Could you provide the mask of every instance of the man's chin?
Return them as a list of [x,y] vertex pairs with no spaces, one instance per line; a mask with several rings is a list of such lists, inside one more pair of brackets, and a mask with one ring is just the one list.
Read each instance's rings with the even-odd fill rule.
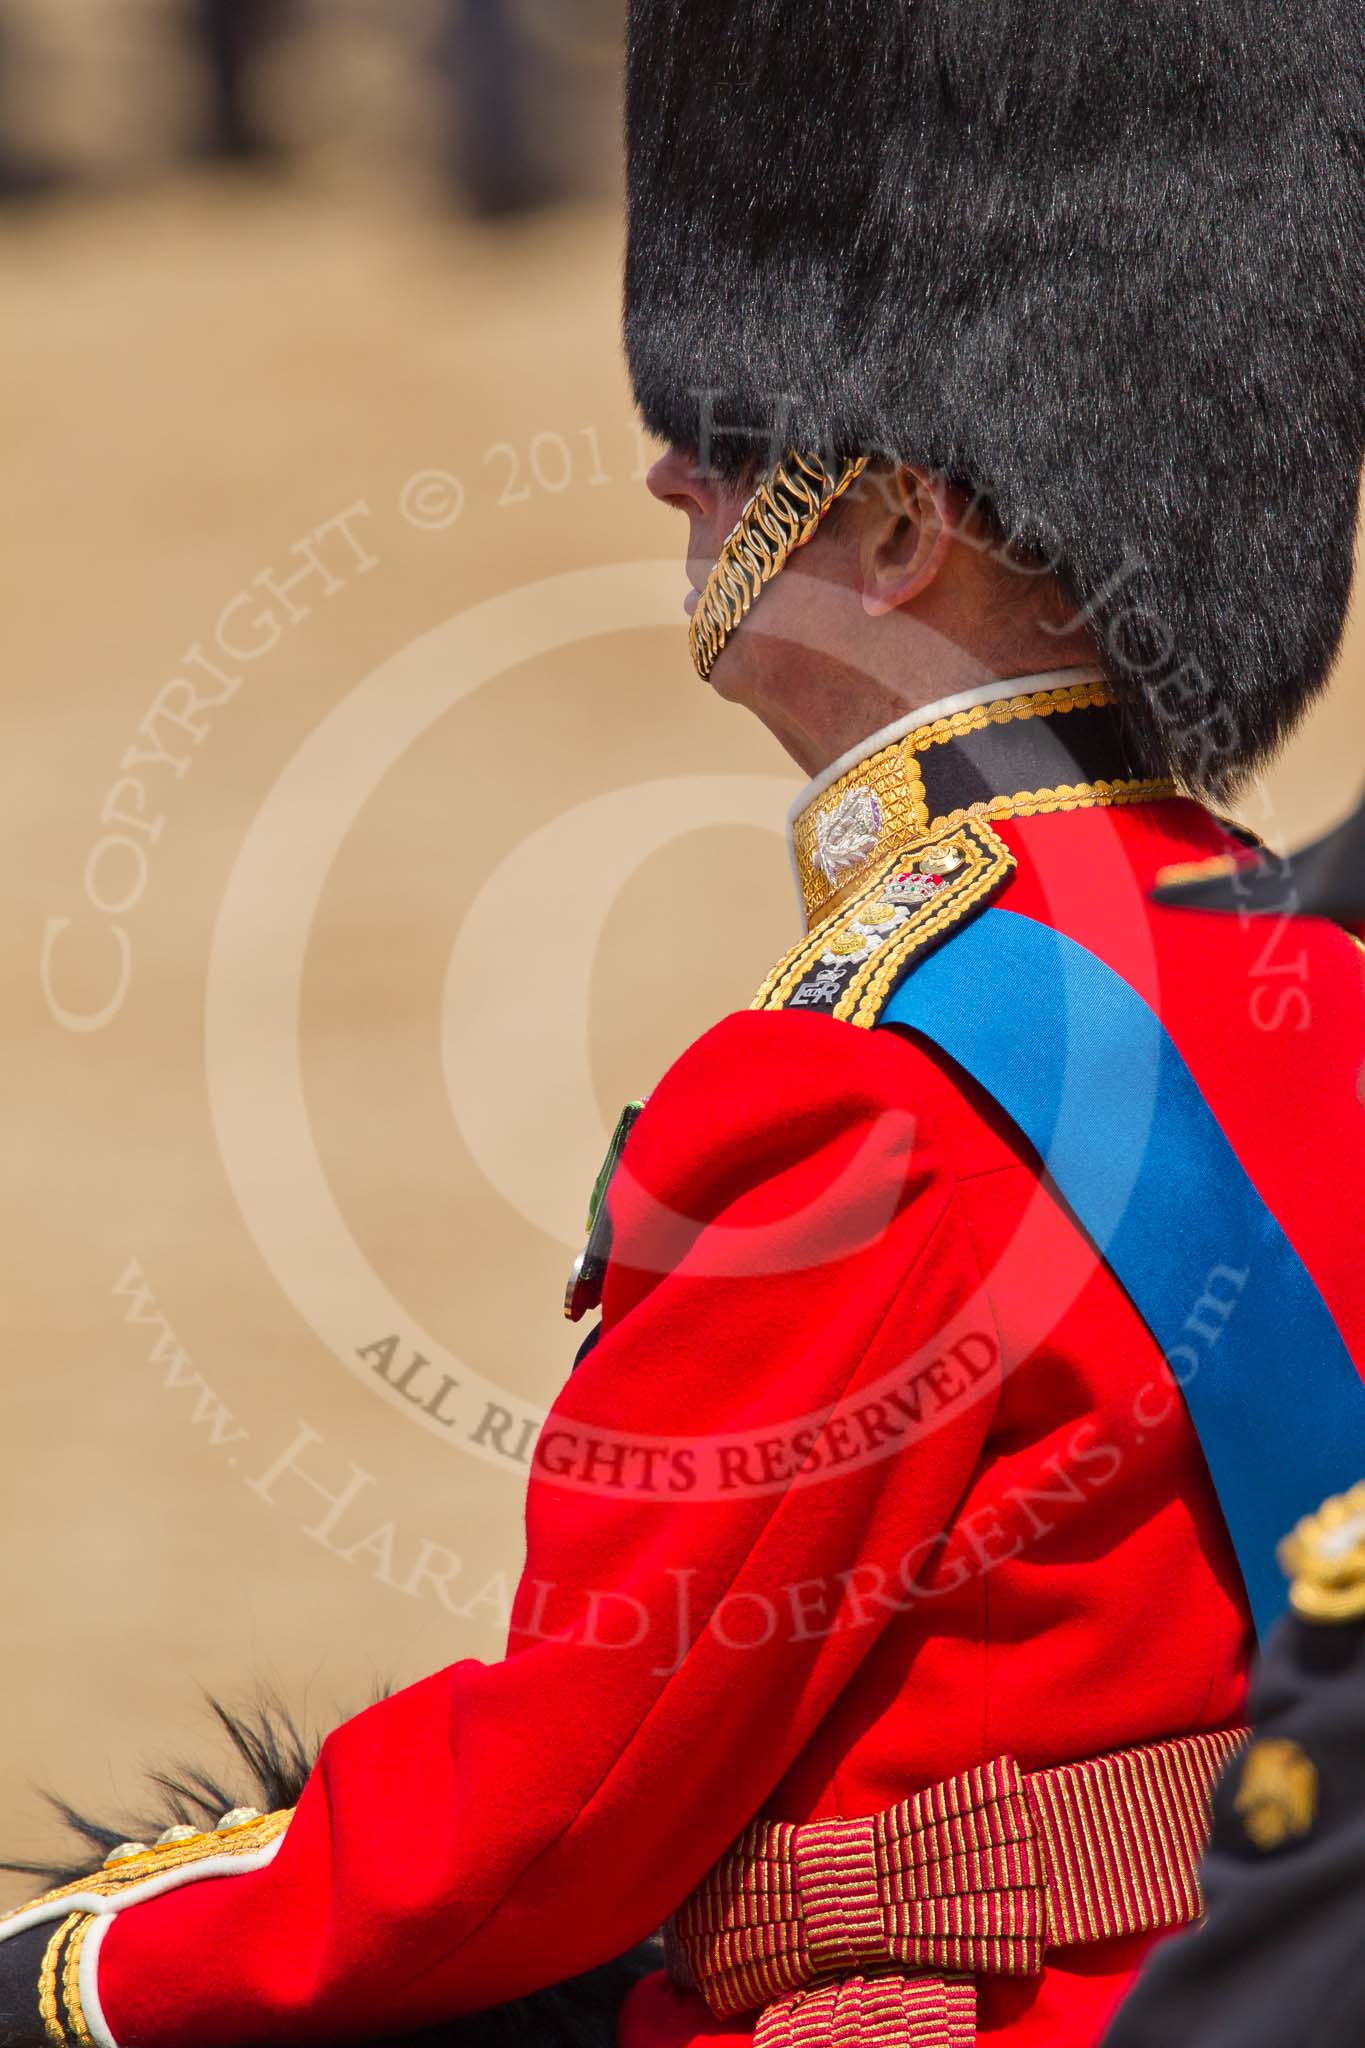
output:
[[732,640],[722,650],[715,663],[707,680],[714,693],[725,702],[739,705],[753,712],[767,723],[765,712],[752,687],[753,680],[738,645]]

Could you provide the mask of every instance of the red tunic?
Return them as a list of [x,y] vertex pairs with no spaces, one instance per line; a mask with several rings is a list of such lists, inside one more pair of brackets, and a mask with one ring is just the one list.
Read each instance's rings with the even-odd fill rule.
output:
[[[647,1103],[612,1193],[615,1240],[600,1341],[562,1391],[543,1436],[527,1503],[528,1556],[505,1662],[462,1662],[366,1712],[332,1736],[273,1862],[124,1909],[103,1935],[96,1972],[105,2025],[120,2048],[367,2037],[496,2003],[604,1961],[655,1929],[758,1810],[794,1820],[871,1811],[1005,1752],[1029,1769],[1239,1720],[1250,1636],[1238,1575],[1192,1430],[1149,1332],[988,1100],[919,1041],[791,1010],[730,1016],[685,1054]],[[1019,868],[999,901],[1058,926],[1114,967],[1156,1006],[1254,1181],[1315,1277],[1354,1355],[1365,1358],[1365,1289],[1355,1226],[1365,1207],[1365,1001],[1359,953],[1336,928],[1148,908],[1158,869],[1218,851],[1219,830],[1193,803],[1168,801],[1000,823]],[[983,1985],[981,2035],[1000,2048],[1090,2048],[1145,1947],[1129,1941],[1057,1953],[1040,1978]],[[631,1996],[621,2027],[622,2048],[752,2039],[658,1976]],[[793,1478],[790,1427],[808,1417],[804,1473]]]

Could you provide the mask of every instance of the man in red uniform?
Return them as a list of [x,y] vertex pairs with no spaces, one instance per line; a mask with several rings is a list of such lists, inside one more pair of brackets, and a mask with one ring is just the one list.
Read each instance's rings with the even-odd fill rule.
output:
[[1350,939],[1308,919],[1292,927],[1292,972],[1242,923],[1150,906],[1159,873],[1221,852],[1226,834],[1192,793],[1227,788],[1282,736],[1326,677],[1345,613],[1364,429],[1360,31],[1354,0],[1189,0],[1070,5],[974,0],[633,0],[627,342],[644,419],[670,444],[652,484],[691,517],[693,654],[721,693],[757,711],[814,779],[791,823],[807,930],[757,995],[685,1054],[635,1119],[570,1299],[603,1317],[542,1432],[527,1500],[527,1558],[504,1662],[457,1663],[334,1733],[294,1810],[139,1849],[0,1925],[10,2038],[129,2048],[380,2039],[487,2009],[600,1964],[668,1921],[667,1967],[635,1987],[618,2020],[622,2048],[724,2043],[1089,2048],[1157,1935],[1194,1917],[1210,1784],[1238,1743],[1253,1625],[1273,1616],[1273,1539],[1364,1458],[1365,1293],[1354,1230],[1365,1187],[1357,1076],[1365,1049],[1365,999]]

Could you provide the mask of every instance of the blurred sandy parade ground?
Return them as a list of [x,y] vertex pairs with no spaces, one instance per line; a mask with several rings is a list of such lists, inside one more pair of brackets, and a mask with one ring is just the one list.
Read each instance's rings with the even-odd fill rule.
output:
[[[698,684],[686,658],[680,535],[649,497],[618,346],[617,7],[612,1],[335,1],[275,10],[243,135],[208,98],[216,10],[141,0],[11,0],[0,59],[8,202],[0,207],[5,483],[7,1117],[0,1854],[41,1854],[59,1835],[35,1788],[134,1809],[144,1762],[214,1751],[201,1699],[269,1683],[320,1724],[459,1656],[498,1654],[519,1562],[526,1451],[577,1343],[559,1315],[563,1284],[609,1124],[710,1021],[744,1003],[795,927],[780,825],[798,779],[770,740]],[[1278,844],[1333,823],[1365,780],[1365,629],[1357,619],[1335,695],[1244,814]]]

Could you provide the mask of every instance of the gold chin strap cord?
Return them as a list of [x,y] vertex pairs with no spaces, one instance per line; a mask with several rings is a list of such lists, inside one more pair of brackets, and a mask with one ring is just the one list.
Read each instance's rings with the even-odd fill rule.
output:
[[781,572],[793,552],[810,541],[831,509],[868,467],[868,457],[850,458],[836,474],[818,457],[794,451],[760,482],[728,537],[699,600],[691,622],[690,647],[699,676],[707,680],[730,637],[736,631],[767,584]]

